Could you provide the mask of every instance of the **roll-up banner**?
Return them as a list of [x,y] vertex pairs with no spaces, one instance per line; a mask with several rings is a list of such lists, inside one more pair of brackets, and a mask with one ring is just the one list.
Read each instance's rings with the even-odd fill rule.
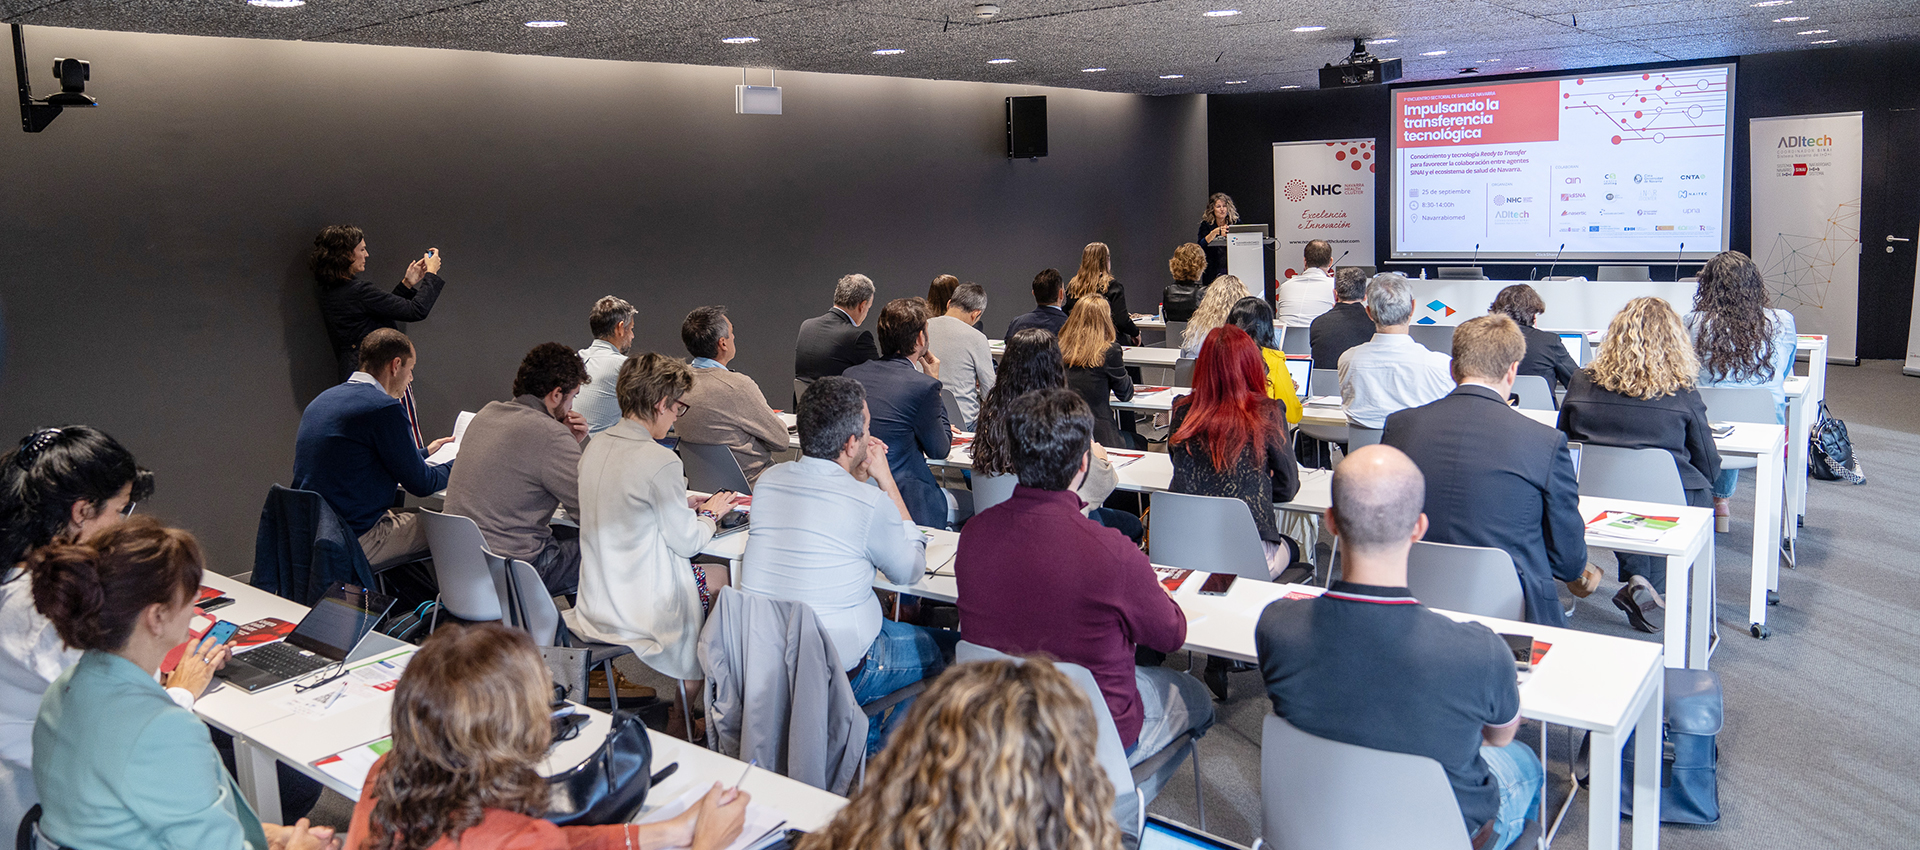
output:
[[1303,246],[1309,241],[1320,238],[1330,243],[1341,265],[1375,266],[1375,176],[1378,157],[1375,139],[1355,139],[1273,143],[1275,213],[1272,232],[1279,280],[1284,280],[1301,270]]
[[1751,250],[1762,270],[1772,303],[1793,312],[1799,334],[1827,334],[1829,361],[1855,363],[1859,266],[1859,230],[1862,192],[1862,112],[1751,119],[1750,123]]
[[[1916,262],[1916,269],[1912,312],[1910,322],[1910,331],[1906,357],[1903,372],[1908,375],[1920,377],[1920,262]],[[1920,243],[1920,234],[1916,234],[1915,239]]]

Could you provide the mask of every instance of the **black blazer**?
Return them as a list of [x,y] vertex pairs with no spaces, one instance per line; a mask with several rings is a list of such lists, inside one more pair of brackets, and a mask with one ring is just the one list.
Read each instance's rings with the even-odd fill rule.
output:
[[1217,227],[1208,219],[1199,223],[1195,242],[1202,248],[1206,256],[1207,264],[1199,282],[1209,285],[1213,280],[1227,271],[1227,247],[1224,240],[1217,246],[1209,244],[1206,240],[1207,235]]
[[1600,445],[1628,448],[1660,448],[1674,455],[1685,490],[1705,490],[1720,472],[1721,461],[1715,446],[1706,409],[1697,390],[1691,389],[1644,401],[1598,387],[1585,370],[1576,371],[1559,413],[1558,426],[1570,439]]
[[1521,327],[1526,343],[1526,350],[1518,368],[1518,375],[1536,375],[1545,379],[1550,385],[1570,386],[1574,372],[1578,371],[1578,367],[1557,334],[1529,326]]
[[1437,402],[1389,414],[1381,442],[1404,451],[1423,472],[1427,488],[1425,511],[1431,525],[1424,539],[1439,543],[1498,548],[1512,555],[1523,588],[1529,622],[1565,627],[1565,614],[1558,604],[1554,580],[1573,581],[1583,573],[1587,558],[1583,520],[1578,507],[1578,486],[1565,435],[1516,412],[1490,388],[1464,384]]
[[[1175,442],[1170,439],[1168,451],[1174,471],[1169,487],[1170,492],[1240,499],[1248,506],[1262,540],[1278,544],[1282,539],[1273,510],[1275,504],[1291,501],[1297,494],[1300,486],[1298,465],[1288,441],[1284,407],[1269,398],[1263,402],[1269,421],[1267,445],[1261,446],[1249,442],[1225,472],[1215,469],[1205,444],[1198,440]],[[1170,416],[1169,435],[1178,432],[1190,410],[1192,395],[1176,399]]]
[[1116,342],[1109,349],[1101,367],[1068,367],[1066,371],[1066,384],[1086,401],[1094,416],[1094,439],[1104,446],[1117,447],[1122,445],[1109,399],[1109,393],[1123,401],[1130,400],[1134,392],[1133,383],[1124,365],[1122,347]]
[[840,376],[849,367],[880,358],[873,334],[854,324],[848,314],[836,307],[824,314],[804,321],[800,327],[796,346],[795,377],[807,380],[828,376]]
[[1047,330],[1057,336],[1067,320],[1068,314],[1058,306],[1050,305],[1040,305],[1033,310],[1014,319],[1009,325],[1004,338],[1009,338],[1019,331],[1030,328],[1039,328]]
[[1116,329],[1117,341],[1124,345],[1133,345],[1138,344],[1140,337],[1139,329],[1131,317],[1123,287],[1117,280],[1111,280],[1104,295],[1110,306],[1111,316]]
[[1376,327],[1360,302],[1335,303],[1331,309],[1314,319],[1310,324],[1309,337],[1315,369],[1337,369],[1340,356],[1348,349],[1370,341],[1376,332]]
[[343,380],[358,369],[358,344],[375,329],[395,329],[397,322],[419,321],[427,318],[444,285],[443,278],[428,272],[414,288],[397,283],[390,293],[364,279],[321,283],[320,304],[322,314]]

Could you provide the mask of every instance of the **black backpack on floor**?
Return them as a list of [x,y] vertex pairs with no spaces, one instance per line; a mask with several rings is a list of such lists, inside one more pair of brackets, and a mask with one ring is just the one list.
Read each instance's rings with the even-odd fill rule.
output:
[[1849,435],[1844,421],[1831,416],[1826,404],[1823,400],[1819,405],[1818,418],[1810,434],[1809,459],[1809,475],[1820,480],[1845,480],[1857,485],[1865,483],[1864,475],[1852,449]]

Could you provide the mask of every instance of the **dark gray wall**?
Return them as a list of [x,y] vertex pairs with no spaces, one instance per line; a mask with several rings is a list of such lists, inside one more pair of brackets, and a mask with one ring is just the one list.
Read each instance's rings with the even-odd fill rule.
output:
[[[290,479],[294,433],[303,405],[335,378],[303,254],[321,225],[350,221],[368,230],[372,279],[397,281],[407,261],[430,245],[442,249],[448,286],[430,318],[409,328],[421,354],[415,389],[428,432],[444,436],[456,412],[506,396],[520,355],[540,341],[586,344],[585,312],[597,296],[614,292],[643,306],[636,347],[681,355],[678,321],[697,304],[728,304],[742,343],[741,367],[785,407],[796,324],[827,309],[834,279],[852,270],[875,278],[882,300],[921,294],[939,272],[986,285],[992,334],[1031,305],[1028,284],[1037,269],[1054,265],[1070,275],[1084,242],[1108,241],[1137,310],[1155,304],[1172,247],[1189,238],[1206,190],[1206,102],[1014,86],[784,73],[785,116],[733,115],[738,70],[347,45],[235,40],[28,28],[32,68],[60,55],[91,59],[99,110],[68,112],[40,136],[0,129],[0,289],[8,321],[0,432],[7,442],[43,423],[87,422],[117,435],[159,478],[151,510],[202,535],[216,570],[249,569],[258,510],[268,484]],[[1002,97],[1048,94],[1052,155],[1037,162],[1005,160]]]

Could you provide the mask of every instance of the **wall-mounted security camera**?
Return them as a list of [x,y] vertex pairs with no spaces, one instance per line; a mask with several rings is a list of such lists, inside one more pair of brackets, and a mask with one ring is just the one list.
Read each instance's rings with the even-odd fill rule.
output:
[[972,10],[975,18],[980,21],[986,21],[991,19],[999,14],[1001,10],[998,5],[990,3],[980,3],[973,6]]
[[86,83],[90,77],[90,64],[84,60],[69,58],[55,58],[52,73],[61,83],[62,91],[43,100],[33,98],[29,80],[21,25],[14,23],[11,27],[17,77],[19,81],[20,103],[23,131],[30,133],[42,132],[66,107],[97,107],[97,101],[84,93]]

